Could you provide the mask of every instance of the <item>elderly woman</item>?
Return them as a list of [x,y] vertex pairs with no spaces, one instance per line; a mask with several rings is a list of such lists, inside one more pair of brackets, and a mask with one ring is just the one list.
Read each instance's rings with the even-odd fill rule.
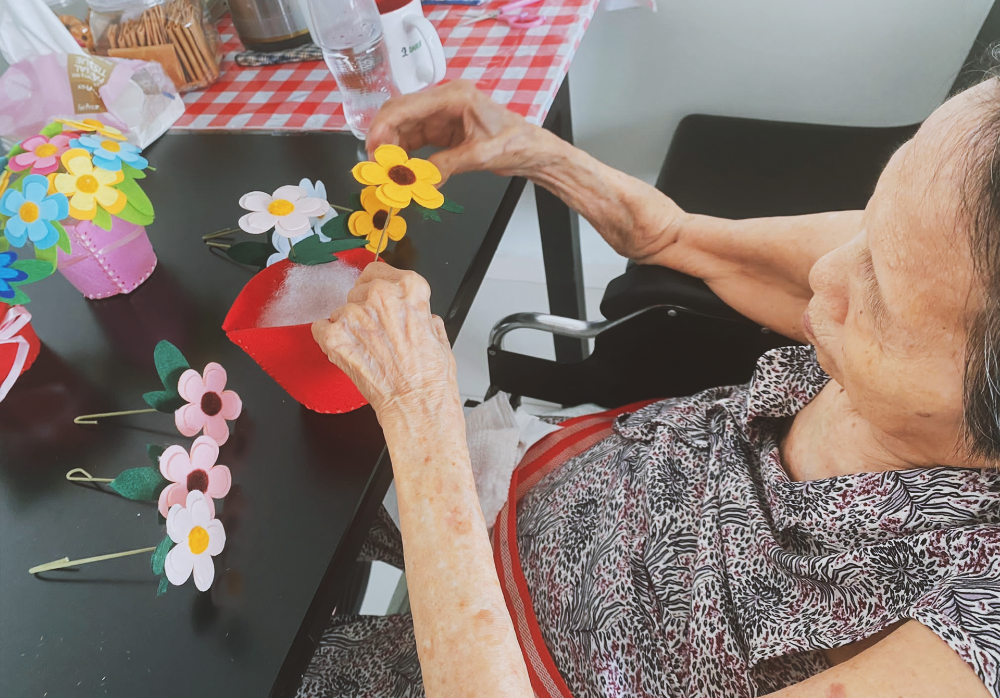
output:
[[429,144],[444,148],[433,157],[445,177],[474,169],[524,176],[558,195],[587,218],[619,253],[642,264],[661,264],[701,278],[730,305],[766,327],[812,344],[766,353],[750,383],[573,422],[533,449],[498,526],[496,565],[470,470],[455,364],[441,321],[429,313],[429,287],[420,277],[382,264],[367,267],[345,306],[312,328],[319,344],[371,401],[385,432],[395,474],[412,616],[334,618],[303,681],[302,696],[662,696],[812,698],[1000,698],[1000,268],[1000,81],[992,78],[944,103],[888,162],[866,210],[736,222],[687,214],[654,188],[607,167],[492,103],[468,85],[458,84],[388,102],[372,127],[369,146],[395,142],[408,150]]

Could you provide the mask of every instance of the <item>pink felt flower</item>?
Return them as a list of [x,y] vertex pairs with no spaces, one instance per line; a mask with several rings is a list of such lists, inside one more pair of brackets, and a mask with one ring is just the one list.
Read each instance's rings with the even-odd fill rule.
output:
[[215,515],[214,499],[221,499],[228,494],[232,481],[230,471],[227,466],[216,464],[219,454],[219,447],[216,441],[208,436],[202,436],[194,441],[189,455],[182,446],[174,445],[167,448],[159,458],[159,468],[163,477],[172,483],[163,489],[159,497],[158,509],[165,518],[174,504],[184,504],[190,492],[198,491],[205,494],[211,516]]
[[228,420],[235,420],[242,412],[242,402],[236,392],[229,390],[224,390],[227,380],[226,370],[217,363],[213,362],[206,365],[202,376],[192,369],[186,370],[179,379],[178,392],[189,404],[184,405],[175,412],[175,421],[177,429],[185,436],[194,436],[201,430],[221,445],[227,441],[229,436]]
[[21,146],[25,152],[16,155],[9,161],[9,168],[13,171],[18,172],[30,169],[32,174],[47,175],[57,171],[60,165],[59,157],[69,149],[72,133],[61,133],[50,138],[40,135],[34,136],[24,141]]

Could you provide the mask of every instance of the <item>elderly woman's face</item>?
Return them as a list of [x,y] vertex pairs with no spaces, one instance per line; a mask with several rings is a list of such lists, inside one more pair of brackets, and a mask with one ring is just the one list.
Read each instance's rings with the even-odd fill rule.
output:
[[882,174],[864,214],[860,233],[849,243],[820,259],[809,276],[814,295],[806,312],[821,366],[845,389],[853,409],[870,424],[890,454],[917,465],[972,465],[962,451],[963,381],[967,317],[977,308],[965,219],[959,214],[964,171],[963,143],[982,115],[982,91],[999,89],[993,79],[948,101],[925,122],[914,139],[897,151]]

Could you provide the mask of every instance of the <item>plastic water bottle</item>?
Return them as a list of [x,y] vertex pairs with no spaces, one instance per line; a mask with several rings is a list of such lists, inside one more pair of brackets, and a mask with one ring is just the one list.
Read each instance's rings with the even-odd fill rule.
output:
[[352,132],[357,138],[364,140],[371,123],[383,103],[397,91],[393,79],[379,14],[375,0],[306,0],[310,16],[311,32],[340,88],[347,122]]

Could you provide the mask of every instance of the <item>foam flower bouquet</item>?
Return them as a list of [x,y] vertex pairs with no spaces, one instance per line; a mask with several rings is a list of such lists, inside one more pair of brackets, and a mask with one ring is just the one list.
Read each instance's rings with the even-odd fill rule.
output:
[[[0,252],[13,255],[0,273],[0,299],[12,304],[23,304],[30,300],[20,287],[52,274],[57,269],[87,298],[101,298],[132,291],[152,273],[157,261],[144,228],[155,220],[152,204],[136,181],[145,178],[149,164],[137,147],[127,142],[121,131],[93,119],[56,121],[10,150],[0,176]],[[33,249],[33,259],[24,258],[29,246]]]
[[253,191],[240,198],[240,206],[248,212],[239,219],[239,229],[254,236],[267,236],[267,241],[223,242],[234,230],[207,235],[205,242],[236,261],[262,269],[241,291],[222,326],[231,340],[241,347],[299,403],[320,413],[344,413],[368,404],[346,375],[329,362],[312,338],[311,324],[346,302],[347,295],[364,266],[377,261],[390,242],[402,239],[408,232],[407,221],[399,214],[410,206],[425,220],[442,221],[437,209],[460,214],[464,208],[446,199],[435,186],[441,182],[441,174],[430,161],[409,157],[401,147],[386,144],[375,150],[373,162],[361,162],[351,172],[364,188],[351,198],[351,206],[330,205],[322,183],[302,180],[298,186],[286,185],[271,193]]

